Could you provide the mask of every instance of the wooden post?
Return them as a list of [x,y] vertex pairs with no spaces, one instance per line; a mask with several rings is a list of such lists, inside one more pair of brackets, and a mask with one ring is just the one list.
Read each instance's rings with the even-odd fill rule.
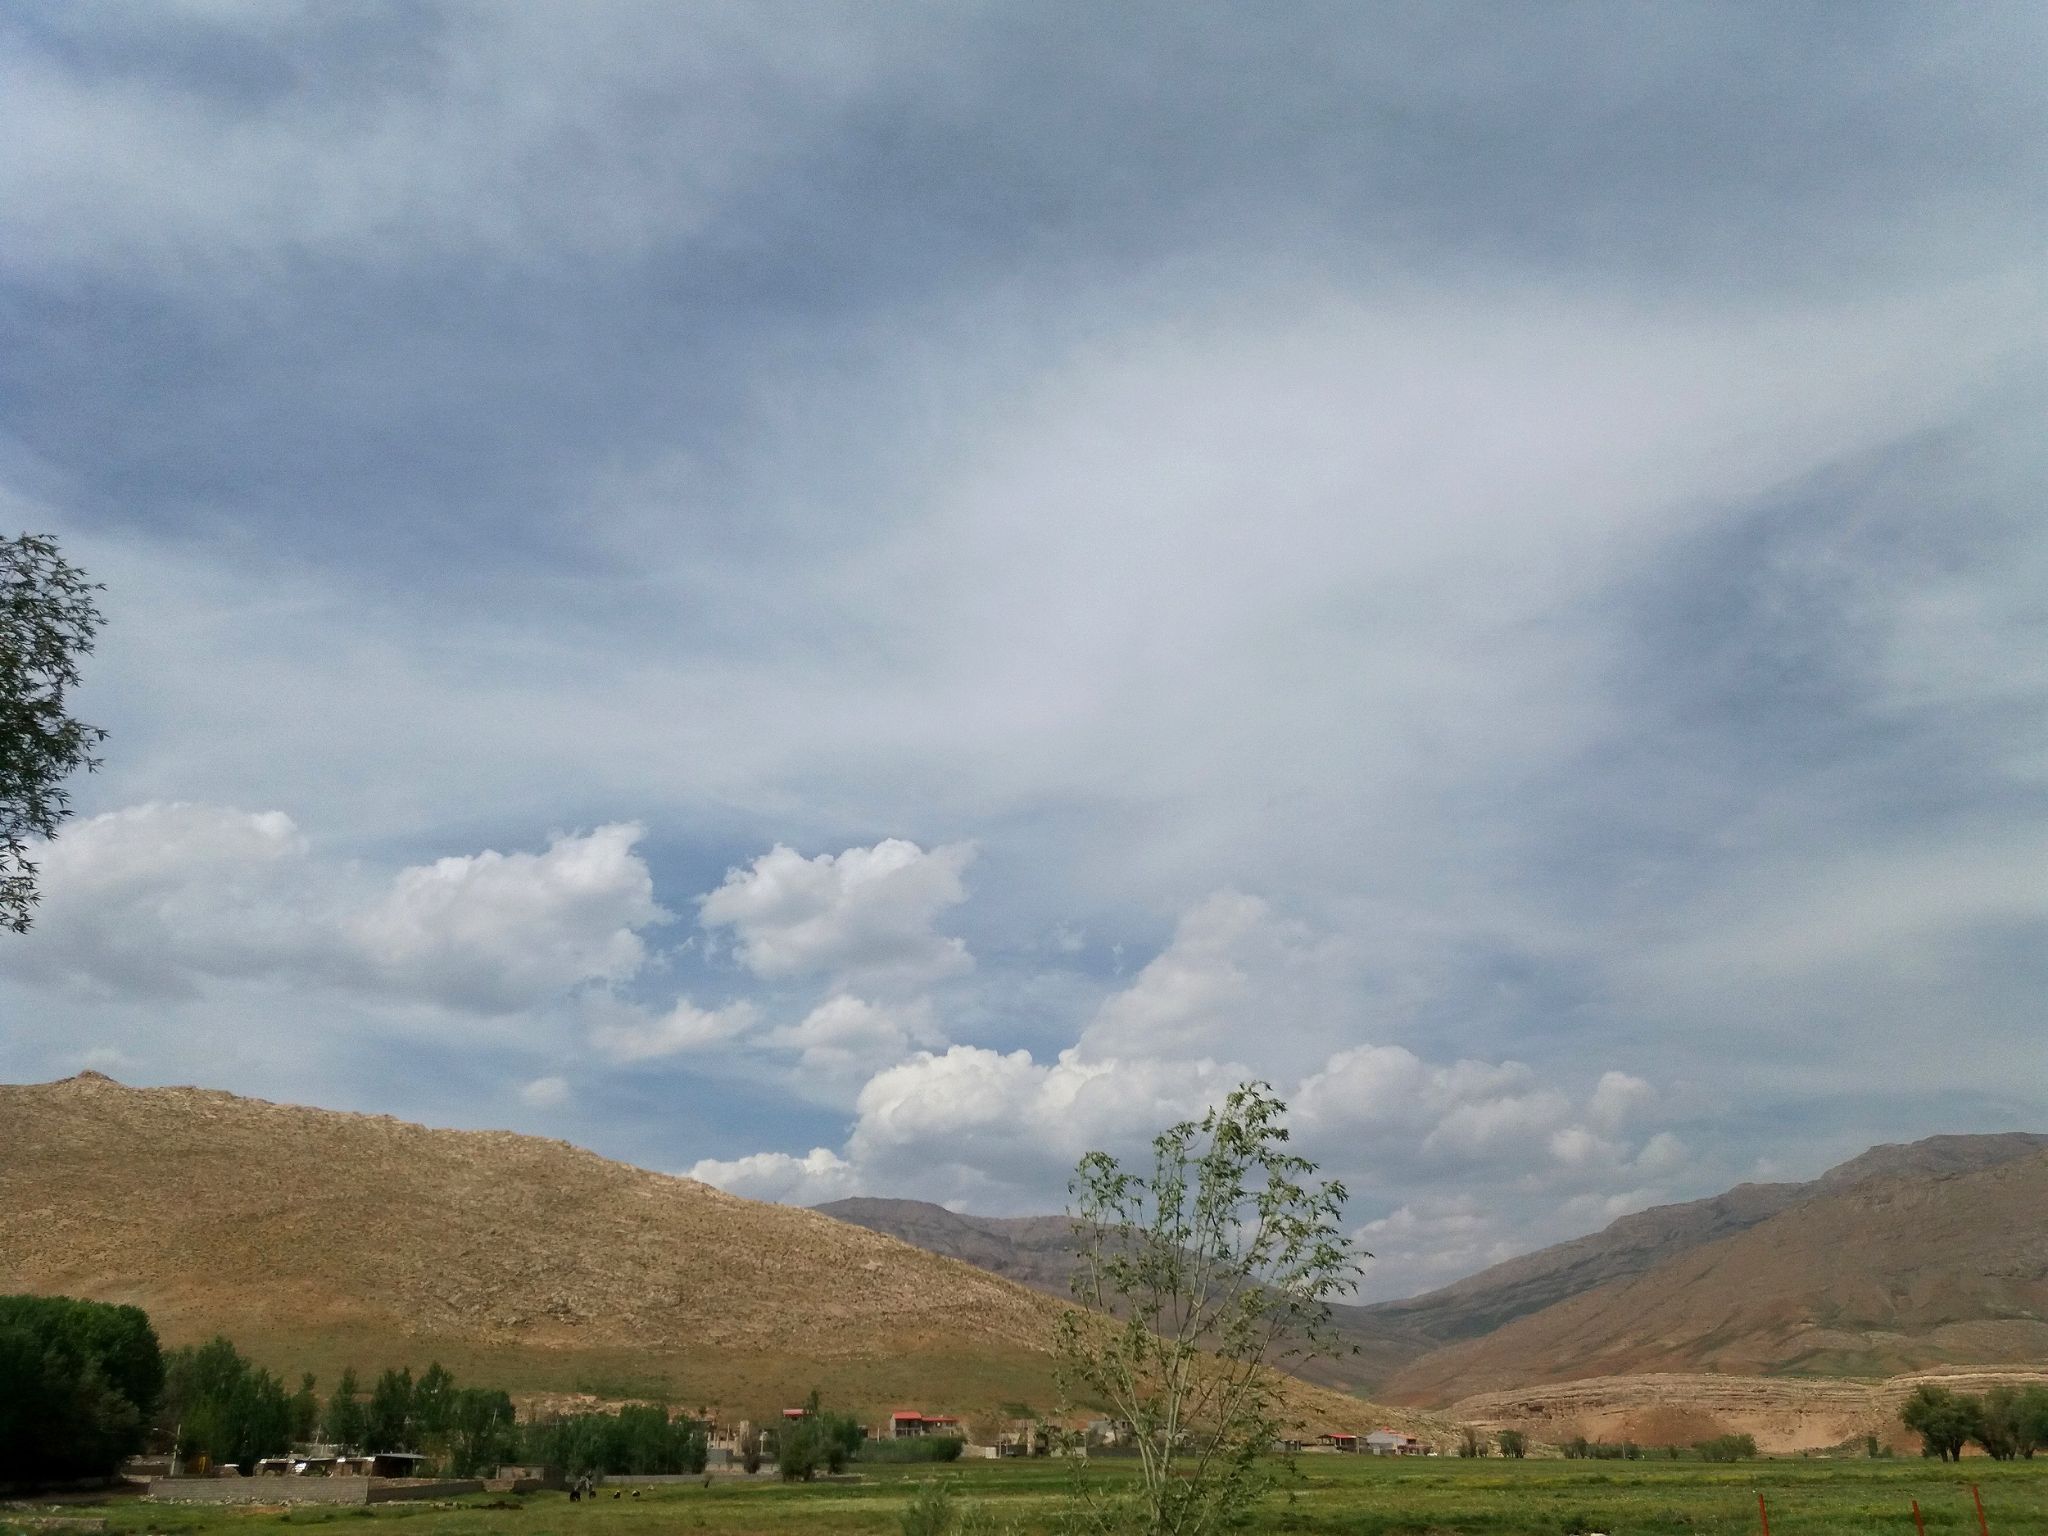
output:
[[1977,1484],[1972,1483],[1972,1492],[1982,1536],[1989,1536],[1987,1518],[1980,1492]]
[[1925,1530],[1924,1521],[1916,1499],[1912,1499],[1912,1510],[1919,1536],[1925,1536]]
[[1759,1490],[1757,1494],[1757,1500],[1762,1528],[1762,1536],[1770,1536],[1770,1530],[1764,1494]]

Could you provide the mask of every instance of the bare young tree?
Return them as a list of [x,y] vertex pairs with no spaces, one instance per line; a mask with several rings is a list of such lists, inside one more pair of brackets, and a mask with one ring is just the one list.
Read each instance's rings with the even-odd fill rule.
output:
[[1199,1536],[1234,1521],[1267,1490],[1285,1409],[1279,1372],[1334,1349],[1327,1302],[1355,1288],[1359,1259],[1338,1228],[1347,1192],[1338,1181],[1315,1182],[1316,1165],[1286,1150],[1285,1106],[1263,1082],[1234,1089],[1221,1106],[1156,1138],[1150,1174],[1127,1171],[1106,1152],[1084,1156],[1069,1189],[1078,1260],[1072,1290],[1090,1313],[1063,1313],[1057,1343],[1062,1386],[1070,1401],[1101,1404],[1118,1420],[1141,1465],[1136,1495],[1119,1496],[1079,1473],[1074,1491],[1075,1521],[1084,1529],[1146,1532],[1148,1536]]

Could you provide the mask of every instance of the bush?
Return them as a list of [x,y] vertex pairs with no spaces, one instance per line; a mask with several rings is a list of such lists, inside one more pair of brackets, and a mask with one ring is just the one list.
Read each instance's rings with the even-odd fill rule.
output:
[[863,1441],[855,1454],[858,1460],[869,1463],[888,1464],[948,1463],[959,1459],[965,1443],[962,1438],[955,1436],[924,1436],[910,1439],[882,1439]]
[[1522,1459],[1526,1457],[1528,1444],[1526,1435],[1520,1431],[1505,1428],[1498,1433],[1497,1440],[1500,1454],[1505,1458]]
[[919,1483],[916,1491],[900,1518],[900,1529],[904,1536],[948,1536],[954,1525],[953,1491],[948,1481],[938,1478],[928,1478]]
[[1753,1435],[1730,1433],[1696,1443],[1695,1450],[1703,1461],[1728,1463],[1756,1458],[1758,1451]]

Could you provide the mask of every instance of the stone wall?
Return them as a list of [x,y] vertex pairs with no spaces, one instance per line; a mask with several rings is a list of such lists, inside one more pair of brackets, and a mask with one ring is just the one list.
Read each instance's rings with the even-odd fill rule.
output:
[[281,1503],[366,1504],[371,1501],[371,1479],[364,1477],[226,1477],[152,1479],[147,1487],[150,1498],[180,1502],[216,1504],[276,1504]]

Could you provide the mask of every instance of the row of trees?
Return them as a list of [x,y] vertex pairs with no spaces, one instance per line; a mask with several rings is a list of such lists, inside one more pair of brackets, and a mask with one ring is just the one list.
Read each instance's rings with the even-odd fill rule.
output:
[[1490,1446],[1489,1441],[1475,1426],[1467,1425],[1463,1429],[1457,1451],[1459,1458],[1485,1458],[1493,1446],[1497,1446],[1500,1456],[1511,1459],[1523,1459],[1527,1456],[1528,1442],[1526,1435],[1518,1430],[1506,1429],[1499,1431]]
[[522,1438],[524,1461],[559,1468],[573,1477],[587,1473],[625,1475],[692,1474],[704,1471],[708,1458],[708,1439],[701,1421],[658,1405],[628,1405],[612,1413],[587,1413],[551,1416],[526,1425]]
[[2000,1384],[1981,1396],[1956,1392],[1938,1386],[1923,1385],[1901,1406],[1900,1417],[1905,1426],[1921,1435],[1924,1455],[1950,1461],[1960,1460],[1965,1447],[1974,1442],[1993,1460],[2031,1459],[2037,1450],[2048,1448],[2048,1385],[2035,1384],[2019,1387]]
[[140,1449],[164,1389],[164,1364],[155,1332],[141,1309],[54,1297],[0,1296],[0,1483],[66,1481],[104,1475]]

